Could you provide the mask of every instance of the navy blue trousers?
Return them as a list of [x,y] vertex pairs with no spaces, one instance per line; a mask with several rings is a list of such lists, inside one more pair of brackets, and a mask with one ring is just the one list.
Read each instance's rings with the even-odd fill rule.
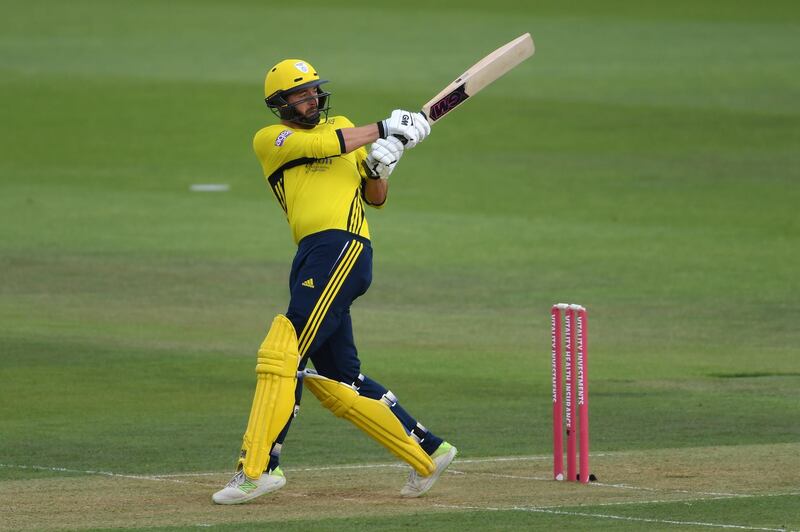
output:
[[[361,367],[354,339],[350,311],[351,304],[368,290],[372,279],[372,250],[369,240],[345,231],[328,230],[304,237],[299,244],[292,266],[289,283],[291,298],[286,315],[297,332],[301,360],[300,369],[304,369],[309,360],[319,374],[334,380],[355,385],[360,395],[379,400],[388,390],[382,385],[361,373]],[[416,422],[398,403],[391,409],[409,433],[413,431],[421,440],[421,446],[430,455],[443,441]],[[275,441],[268,470],[277,467],[281,448],[291,423],[291,418]],[[298,410],[302,394],[302,382],[297,381],[295,414]]]

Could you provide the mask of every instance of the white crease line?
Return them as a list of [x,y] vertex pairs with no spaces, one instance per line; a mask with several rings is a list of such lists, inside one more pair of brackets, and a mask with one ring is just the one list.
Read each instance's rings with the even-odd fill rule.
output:
[[[398,462],[390,463],[362,464],[352,464],[299,468],[283,468],[285,472],[306,472],[336,470],[384,468],[394,468],[407,469],[408,465]],[[494,457],[479,459],[459,459],[453,460],[455,464],[526,461],[550,459],[548,456],[522,456],[516,457],[508,456],[506,457]],[[223,475],[231,473],[230,471],[222,471],[220,472],[176,473],[172,474],[163,474],[151,475],[154,477],[163,478],[182,477]],[[592,455],[595,456],[605,456],[602,454]]]
[[[452,462],[455,463],[464,464],[469,463],[486,463],[501,462],[530,461],[551,460],[553,455],[531,455],[529,456],[516,456],[494,457],[471,459],[457,459]],[[611,456],[615,454],[621,454],[616,452],[603,452],[599,453],[591,453],[591,457],[600,457]]]
[[0,467],[23,469],[43,470],[57,472],[63,472],[85,474],[124,478],[142,480],[146,480],[166,482],[185,483],[190,484],[192,483],[176,479],[162,478],[160,476],[138,475],[132,475],[116,473],[106,471],[92,470],[78,470],[60,467],[50,467],[33,465],[29,466],[8,464],[0,464]]
[[662,504],[675,503],[698,502],[722,500],[745,498],[752,498],[790,496],[799,496],[800,492],[783,492],[779,493],[743,494],[733,494],[725,496],[699,497],[693,497],[670,499],[627,501],[621,501],[601,503],[593,503],[545,506],[540,506],[536,508],[549,509],[574,508],[604,506],[638,505],[649,504]]
[[[306,472],[336,470],[357,469],[386,468],[409,468],[405,464],[397,463],[387,463],[383,464],[342,465],[334,466],[309,467],[305,468],[281,468],[286,472]],[[188,477],[203,476],[223,476],[229,474],[233,474],[233,470],[228,471],[212,472],[185,473],[163,474],[153,475],[153,477],[162,478]]]
[[613,484],[598,482],[593,482],[592,485],[603,487],[609,487],[621,489],[625,489],[645,491],[670,491],[678,493],[695,494],[729,497],[742,496],[734,493],[706,492],[696,492],[673,488],[652,488],[636,486],[632,486],[627,484]]
[[461,506],[437,504],[433,506],[444,508],[486,511],[518,511],[580,517],[589,517],[628,521],[681,525],[699,526],[730,529],[752,530],[756,530],[776,532],[785,532],[786,528],[769,528],[730,524],[701,522],[697,521],[685,521],[662,519],[648,518],[594,513],[574,512],[538,507],[509,507],[505,508],[493,507]]
[[518,475],[511,475],[494,473],[482,472],[473,472],[463,471],[448,469],[447,472],[458,474],[469,475],[474,475],[487,476],[499,478],[506,478],[520,480],[525,480],[548,481],[553,480],[549,477],[524,476]]
[[[613,484],[597,482],[589,482],[589,486],[623,489],[639,491],[684,493],[690,495],[707,495],[725,497],[739,497],[750,496],[747,494],[724,493],[714,492],[696,492],[687,490],[672,488],[654,488],[634,486],[623,484]],[[468,472],[453,470],[447,470],[452,473],[487,476],[499,478],[506,478],[520,480],[553,481],[552,477],[524,476],[482,472]]]
[[[591,503],[572,505],[577,507],[586,506],[622,506],[628,504],[667,504],[673,502],[693,502],[716,501],[723,501],[729,499],[752,499],[758,497],[796,497],[800,495],[800,491],[796,492],[782,493],[732,493],[729,495],[722,495],[715,497],[687,497],[680,499],[669,499],[642,501],[623,501],[611,502]],[[564,508],[563,504],[562,506],[552,507],[554,508]],[[549,508],[546,505],[541,508]]]
[[298,468],[286,468],[285,471],[290,472],[306,472],[323,471],[336,470],[359,469],[386,468],[397,468],[406,469],[410,467],[401,463],[386,463],[384,464],[360,464],[325,466],[320,467]]
[[232,475],[233,471],[229,471],[227,472],[198,472],[194,473],[190,472],[184,473],[160,474],[152,475],[153,477],[166,479],[171,478],[189,477],[210,476],[217,476],[224,475],[227,473]]
[[551,459],[553,457],[539,455],[541,456],[522,456],[494,457],[470,459],[457,459],[452,462],[454,463],[477,463],[496,462],[535,461]]
[[[185,473],[170,473],[147,475],[131,475],[109,472],[89,470],[80,470],[57,467],[33,465],[0,464],[0,467],[23,469],[34,469],[73,473],[94,474],[132,478],[157,480],[184,477],[226,475],[232,471]],[[304,472],[313,471],[357,469],[384,468],[408,468],[408,466],[400,462],[390,463],[362,464],[348,464],[316,467],[298,468],[284,468],[285,471],[294,472],[300,471]],[[459,464],[505,462],[547,460],[549,455],[524,455],[522,456],[507,456],[470,459],[457,459],[452,463]],[[622,452],[612,452],[608,453],[591,453],[598,457],[624,453]]]

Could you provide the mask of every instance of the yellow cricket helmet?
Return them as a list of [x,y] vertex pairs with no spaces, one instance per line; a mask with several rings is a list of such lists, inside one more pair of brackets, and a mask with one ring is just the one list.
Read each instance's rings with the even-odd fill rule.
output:
[[[319,86],[327,81],[320,78],[313,66],[306,61],[298,59],[285,59],[269,70],[265,78],[264,88],[265,102],[272,112],[282,119],[308,125],[319,124],[320,114],[324,112],[326,120],[329,108],[327,104],[330,94],[321,90]],[[286,96],[292,93],[308,88],[316,88],[318,103],[318,111],[312,116],[306,116],[297,112],[294,105],[288,103]]]

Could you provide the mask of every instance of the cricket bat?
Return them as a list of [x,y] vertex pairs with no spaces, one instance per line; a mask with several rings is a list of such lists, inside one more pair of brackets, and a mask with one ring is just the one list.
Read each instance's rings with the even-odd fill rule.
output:
[[504,45],[491,53],[472,66],[423,106],[422,110],[431,125],[437,122],[462,103],[511,70],[527,58],[533,55],[535,49],[531,34],[527,33]]

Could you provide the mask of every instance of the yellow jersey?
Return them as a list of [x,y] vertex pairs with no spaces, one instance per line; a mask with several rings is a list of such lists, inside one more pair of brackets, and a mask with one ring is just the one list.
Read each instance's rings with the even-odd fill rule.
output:
[[334,116],[310,129],[295,128],[281,124],[264,127],[255,134],[253,148],[262,166],[264,175],[287,218],[295,244],[310,234],[330,229],[344,230],[369,239],[369,230],[364,211],[364,203],[369,204],[364,193],[366,174],[361,162],[368,156],[364,146],[347,154],[343,153],[345,146],[340,130],[355,126],[345,116]]

